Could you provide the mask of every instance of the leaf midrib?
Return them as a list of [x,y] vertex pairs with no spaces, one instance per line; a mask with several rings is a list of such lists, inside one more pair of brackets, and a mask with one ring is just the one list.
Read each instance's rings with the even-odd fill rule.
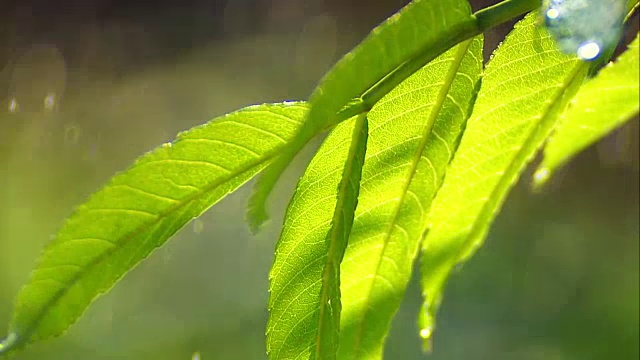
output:
[[[327,261],[323,270],[320,300],[319,317],[318,325],[316,335],[316,349],[314,359],[326,359],[321,355],[323,354],[322,339],[324,315],[329,298],[329,289],[331,280],[332,270],[337,266],[339,279],[339,270],[340,262],[344,253],[340,254],[336,254],[341,235],[337,232],[342,232],[345,237],[349,235],[345,230],[345,225],[343,215],[344,210],[345,195],[351,183],[351,178],[355,163],[358,159],[360,142],[364,140],[366,145],[367,134],[365,133],[363,140],[361,133],[363,127],[367,132],[367,117],[368,113],[364,113],[357,118],[351,137],[352,141],[341,181],[331,227],[329,234],[330,238],[330,242],[327,254]],[[335,358],[335,353],[327,355],[331,358]],[[341,304],[334,304],[339,308]],[[353,213],[350,214],[353,222]],[[339,293],[339,284],[336,285]]]
[[[56,305],[61,298],[66,294],[67,290],[81,281],[84,276],[110,256],[118,251],[138,235],[165,220],[178,211],[190,205],[199,200],[225,183],[252,170],[273,159],[286,144],[284,143],[275,147],[261,157],[248,162],[243,166],[229,173],[218,181],[212,183],[202,188],[185,198],[183,202],[169,207],[164,211],[159,212],[156,219],[142,224],[132,230],[128,233],[121,237],[122,240],[109,249],[92,260],[85,266],[83,271],[80,271],[65,283],[66,287],[62,288],[53,295],[50,301],[45,304],[29,324],[25,326],[26,330],[21,334],[17,333],[21,340],[20,342],[29,341],[34,332],[39,322],[45,317],[47,312]],[[126,270],[122,275],[113,280],[113,285],[126,274]],[[108,290],[109,286],[96,294],[93,299]],[[69,324],[70,326],[79,319],[79,317]],[[81,207],[76,212],[82,212]],[[112,186],[107,184],[106,187]],[[73,218],[72,214],[69,219]]]
[[382,259],[390,240],[394,228],[398,219],[400,213],[400,209],[408,192],[413,179],[416,173],[418,165],[430,137],[434,123],[443,107],[456,75],[473,39],[470,39],[460,43],[458,49],[447,74],[444,80],[444,84],[441,88],[423,131],[423,135],[418,146],[410,168],[408,172],[407,180],[403,185],[400,197],[394,210],[387,230],[385,236],[379,258],[377,262],[374,277],[369,287],[368,296],[366,296],[363,306],[364,311],[358,322],[356,336],[354,342],[354,353],[358,359],[362,349],[361,344],[364,333],[365,324],[364,324],[370,309],[369,303],[372,297],[373,287],[373,283],[380,270]]
[[466,252],[468,246],[481,236],[486,227],[484,225],[489,222],[497,205],[505,199],[500,195],[508,190],[521,168],[520,164],[525,161],[527,156],[531,153],[535,151],[537,137],[540,130],[546,128],[548,124],[556,119],[554,112],[561,103],[567,91],[575,81],[579,80],[581,72],[586,70],[589,66],[587,62],[580,62],[572,69],[570,74],[556,91],[551,100],[542,114],[541,119],[532,130],[500,178],[496,186],[491,193],[478,214],[477,219],[472,226],[468,234],[466,246],[461,250],[465,251],[453,260],[458,263]]

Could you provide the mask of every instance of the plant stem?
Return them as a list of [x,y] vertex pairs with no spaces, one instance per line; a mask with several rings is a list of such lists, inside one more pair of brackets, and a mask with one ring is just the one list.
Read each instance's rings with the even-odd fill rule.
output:
[[402,64],[361,95],[359,99],[355,99],[342,109],[337,115],[334,123],[338,123],[362,112],[370,110],[378,101],[403,81],[438,56],[457,44],[480,34],[487,30],[535,9],[541,6],[542,0],[506,0],[481,10],[472,15],[469,20],[449,29],[444,37]]
[[541,6],[542,0],[506,0],[492,6],[480,10],[474,14],[477,20],[477,24],[480,31],[483,32],[487,30],[512,19],[527,12],[531,11]]

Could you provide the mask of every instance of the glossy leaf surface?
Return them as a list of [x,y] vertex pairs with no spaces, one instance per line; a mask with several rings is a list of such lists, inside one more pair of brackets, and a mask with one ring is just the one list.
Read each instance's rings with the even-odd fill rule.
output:
[[108,184],[77,209],[62,227],[57,236],[45,249],[27,284],[21,289],[16,299],[13,320],[10,327],[10,335],[0,353],[30,341],[59,335],[79,318],[93,300],[100,294],[106,291],[120,278],[191,220],[256,174],[293,135],[306,115],[307,106],[299,102],[250,107],[219,118],[207,124],[180,134],[173,143],[167,143],[142,157],[128,170],[112,178]]
[[518,176],[544,140],[554,125],[559,113],[584,77],[587,65],[570,56],[559,53],[545,29],[538,25],[538,14],[532,13],[520,22],[496,51],[486,68],[476,103],[459,147],[449,168],[442,186],[435,199],[430,217],[430,229],[423,243],[421,265],[421,281],[425,302],[419,318],[421,336],[426,340],[424,345],[428,348],[434,325],[434,315],[439,305],[446,280],[454,267],[471,255],[482,242],[495,215]]
[[615,63],[611,63],[601,70],[596,77],[588,81],[578,92],[563,115],[561,122],[554,134],[550,139],[544,150],[544,159],[536,173],[535,180],[538,184],[542,183],[559,167],[585,148],[598,140],[637,114],[639,110],[640,85],[638,36]]

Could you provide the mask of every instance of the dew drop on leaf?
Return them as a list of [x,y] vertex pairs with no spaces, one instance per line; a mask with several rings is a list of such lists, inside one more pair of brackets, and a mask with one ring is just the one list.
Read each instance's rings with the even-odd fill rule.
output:
[[535,184],[541,184],[545,183],[548,179],[550,175],[549,169],[545,168],[540,168],[542,169],[537,170],[534,175],[534,180]]
[[605,51],[614,48],[618,43],[622,33],[622,29],[625,12],[625,0],[544,0],[541,13],[548,31],[555,39],[559,47],[563,52],[576,55],[584,60],[594,60]]
[[420,330],[420,337],[424,339],[429,339],[433,333],[432,328],[428,327]]
[[587,42],[585,43],[584,43],[579,47],[577,51],[577,55],[581,58],[585,60],[592,60],[596,58],[600,53],[600,47],[597,43],[593,42]]
[[190,360],[201,360],[200,354],[199,352],[195,352],[192,356],[192,359]]

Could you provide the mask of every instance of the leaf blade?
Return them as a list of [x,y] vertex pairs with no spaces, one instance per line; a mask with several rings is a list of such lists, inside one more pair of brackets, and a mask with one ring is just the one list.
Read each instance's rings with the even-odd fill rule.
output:
[[578,153],[630,119],[639,111],[640,86],[639,75],[638,35],[635,40],[630,44],[628,50],[620,56],[618,60],[602,69],[595,77],[587,82],[578,92],[568,108],[562,116],[561,122],[544,148],[544,158],[534,176],[535,185],[542,185],[551,176],[554,171],[572,158]]
[[[286,221],[278,244],[271,274],[270,299],[269,304],[270,316],[267,331],[267,349],[271,359],[307,358],[314,359],[334,359],[338,348],[338,336],[341,306],[340,301],[340,267],[351,228],[358,197],[360,178],[366,150],[368,123],[365,114],[335,130],[350,140],[351,146],[343,147],[333,141],[341,137],[331,137],[322,145],[321,150],[332,149],[331,165],[317,159],[312,162],[300,182],[287,213],[287,218],[292,220]],[[311,234],[298,231],[297,227],[308,228],[317,226],[317,222],[307,220],[304,215],[309,207],[298,207],[299,198],[311,191],[328,202],[322,209],[334,212],[328,230],[325,234],[326,226]],[[332,184],[318,188],[316,177],[320,172],[331,175],[324,181]],[[292,326],[286,321],[286,316],[295,312],[299,320]],[[302,337],[295,333],[308,327],[315,328],[315,331],[306,331]],[[291,291],[290,286],[305,288],[302,292]],[[321,223],[325,223],[323,218],[315,217]],[[288,267],[299,271],[287,271]],[[326,165],[332,166],[331,170],[326,169]],[[337,174],[342,167],[342,174]],[[324,254],[317,258],[317,254]]]
[[[427,207],[437,187],[464,123],[482,65],[482,40],[478,38],[449,51],[405,81],[384,98],[369,114],[370,130],[357,210],[345,257],[340,267],[342,312],[340,323],[340,342],[338,358],[375,358],[381,355],[383,341],[393,314],[398,306],[411,272],[411,263],[417,250],[426,213],[421,207]],[[290,204],[291,211],[287,214],[282,237],[297,238],[303,250],[294,249],[292,240],[288,247],[279,245],[277,252],[290,253],[290,257],[304,259],[299,266],[289,266],[289,276],[281,276],[284,271],[272,272],[272,284],[290,284],[289,297],[271,316],[294,320],[303,318],[311,310],[301,311],[299,307],[317,308],[317,299],[311,305],[298,296],[308,289],[314,279],[319,279],[322,267],[313,261],[321,261],[323,251],[311,249],[328,230],[335,203],[330,201],[337,178],[333,160],[340,151],[346,152],[350,132],[344,130],[344,123],[336,126],[316,155],[300,183],[304,184],[304,192],[299,188]],[[381,293],[377,291],[370,295],[370,288],[384,286],[388,277],[394,284],[393,296],[380,303]],[[376,276],[379,261],[400,264],[390,272],[386,265]],[[411,238],[407,239],[393,224],[410,227]],[[393,243],[386,252],[380,251],[390,228],[393,232],[388,239]],[[313,346],[309,339],[313,334],[310,330],[306,341],[299,337],[288,340]],[[374,311],[358,299],[359,294],[367,294],[369,305],[376,306]],[[270,302],[275,305],[287,297],[274,295]],[[306,278],[298,274],[313,268],[316,273]],[[397,198],[400,192],[407,192],[404,202]],[[284,310],[287,302],[293,304],[288,310]],[[293,358],[300,354],[287,353]],[[424,191],[426,196],[415,197]],[[283,267],[278,264],[274,269]]]
[[[365,92],[390,73],[425,48],[441,48],[443,43],[456,38],[461,34],[478,34],[477,25],[468,2],[464,0],[456,0],[444,2],[429,0],[414,0],[374,29],[353,51],[343,57],[325,76],[312,94],[310,100],[311,108],[306,121],[291,144],[275,162],[266,169],[257,182],[255,191],[249,203],[247,218],[254,232],[267,220],[266,201],[281,174],[293,158],[307,142],[320,132],[335,125],[337,113],[353,99],[360,100],[359,107],[364,111],[374,104],[364,104],[359,97],[366,98]],[[447,50],[450,45],[442,49]]]
[[190,220],[247,181],[266,165],[295,132],[306,114],[307,106],[299,102],[249,107],[222,117],[202,126],[180,134],[175,142],[164,145],[142,157],[128,170],[113,177],[109,183],[76,210],[63,226],[55,239],[45,248],[29,281],[20,291],[16,299],[9,339],[13,339],[12,345],[0,348],[1,354],[32,341],[59,335],[78,319],[96,296],[106,291],[130,269],[147,256]]
[[[343,305],[349,307],[341,335],[340,359],[379,359],[382,355],[384,341],[392,319],[399,306],[412,272],[412,267],[425,227],[428,210],[442,180],[443,175],[467,119],[482,65],[482,37],[477,37],[459,45],[437,58],[382,99],[371,111],[370,120],[377,125],[378,136],[372,131],[371,137],[379,139],[377,146],[372,146],[372,157],[377,155],[379,162],[369,158],[369,168],[365,166],[369,176],[363,179],[361,202],[343,266]],[[396,168],[395,173],[380,178],[385,168]],[[388,193],[385,197],[378,196],[382,192]],[[395,140],[381,139],[390,137],[395,136]],[[370,261],[361,261],[363,255]]]
[[428,350],[435,323],[434,317],[441,300],[443,288],[450,273],[455,266],[469,257],[482,242],[490,224],[520,172],[532,157],[553,127],[558,116],[585,76],[588,66],[558,52],[554,43],[544,29],[537,25],[537,13],[531,13],[515,27],[496,51],[486,69],[476,104],[458,149],[448,170],[443,184],[434,201],[430,217],[429,231],[422,245],[421,274],[424,303],[419,318],[420,334],[424,341],[424,347]]

